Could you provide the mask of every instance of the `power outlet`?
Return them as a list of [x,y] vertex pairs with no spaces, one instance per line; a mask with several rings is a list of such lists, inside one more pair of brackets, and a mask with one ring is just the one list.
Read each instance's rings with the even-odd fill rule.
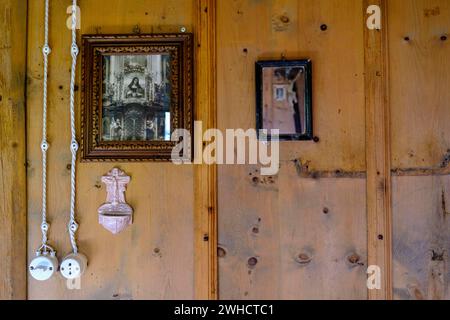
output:
[[81,277],[85,270],[87,266],[87,258],[82,254],[78,253],[76,254],[71,254],[64,258],[60,266],[60,271],[63,277],[67,279],[75,279]]

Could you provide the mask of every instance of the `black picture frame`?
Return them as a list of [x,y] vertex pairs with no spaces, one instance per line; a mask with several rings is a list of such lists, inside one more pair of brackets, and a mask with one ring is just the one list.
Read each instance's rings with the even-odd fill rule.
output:
[[270,60],[256,61],[255,66],[256,94],[256,127],[259,139],[271,141],[275,138],[269,134],[264,136],[260,130],[265,129],[269,129],[264,127],[264,81],[263,72],[265,68],[276,68],[285,69],[296,67],[301,68],[304,72],[304,86],[301,88],[297,88],[297,90],[303,90],[304,94],[303,105],[301,106],[297,104],[296,116],[299,116],[300,107],[304,109],[303,118],[304,118],[303,129],[298,130],[301,126],[297,125],[301,119],[294,118],[296,133],[290,134],[280,134],[278,138],[281,141],[304,141],[313,140],[313,127],[312,104],[312,63],[310,59],[302,59],[300,60]]

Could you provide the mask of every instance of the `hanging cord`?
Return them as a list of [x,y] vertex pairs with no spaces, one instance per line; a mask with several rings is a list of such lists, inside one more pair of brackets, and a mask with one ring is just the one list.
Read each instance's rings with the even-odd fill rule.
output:
[[71,190],[70,213],[70,219],[68,227],[72,248],[74,253],[78,253],[78,248],[76,242],[76,237],[75,235],[78,228],[78,225],[75,219],[76,174],[76,163],[77,153],[79,146],[76,140],[75,115],[75,82],[77,59],[79,51],[76,40],[77,12],[77,1],[73,0],[72,11],[72,42],[71,47],[72,65],[71,72],[70,95],[71,141],[70,147],[72,155],[71,166]]
[[44,64],[43,96],[42,138],[41,146],[42,156],[42,221],[41,225],[42,239],[42,245],[37,251],[38,254],[42,253],[47,254],[48,252],[55,253],[54,249],[47,244],[48,240],[47,234],[49,229],[49,225],[47,221],[47,153],[49,148],[49,144],[47,140],[47,104],[48,100],[47,96],[48,80],[48,56],[50,55],[51,51],[48,41],[49,25],[49,0],[45,0],[45,10],[44,33],[44,45],[42,49]]

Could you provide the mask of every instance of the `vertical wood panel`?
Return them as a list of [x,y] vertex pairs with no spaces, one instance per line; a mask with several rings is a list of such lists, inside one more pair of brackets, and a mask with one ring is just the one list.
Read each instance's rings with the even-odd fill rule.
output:
[[393,179],[393,206],[394,214],[393,219],[394,235],[393,241],[394,265],[394,299],[409,300],[450,300],[450,269],[448,265],[450,245],[450,176],[429,176],[427,177],[397,177]]
[[239,204],[235,209],[226,211],[227,216],[220,216],[219,264],[220,268],[219,279],[220,297],[224,299],[367,299],[366,278],[367,255],[366,226],[365,179],[307,179],[298,177],[294,163],[283,163],[278,176],[273,178],[273,182],[260,176],[256,167],[250,168],[243,165],[232,173],[244,177],[237,183],[230,179],[223,179],[223,189],[233,188],[236,193],[220,193],[223,202],[231,202]]
[[391,232],[391,172],[389,119],[388,82],[388,58],[387,35],[388,31],[387,20],[387,1],[383,0],[376,1],[364,1],[364,14],[369,5],[375,4],[381,8],[382,20],[381,30],[370,30],[364,26],[365,44],[365,60],[366,134],[367,194],[368,236],[368,257],[369,265],[375,265],[381,268],[382,285],[381,290],[369,290],[369,299],[392,299],[392,270],[391,261],[392,255]]
[[[196,299],[217,299],[217,171],[217,165],[196,165],[194,185],[195,191],[195,281]],[[197,48],[196,97],[196,121],[202,121],[203,130],[216,128],[217,119],[216,106],[216,12],[216,0],[197,0],[196,12],[197,16],[197,38],[198,44]]]
[[25,112],[26,56],[26,35],[27,1],[5,0],[0,0],[0,138],[0,268],[1,272],[0,281],[0,299],[25,299],[27,294],[26,289],[26,171]]
[[[281,59],[283,55],[286,59],[311,58],[313,65],[313,119],[314,135],[320,137],[320,142],[287,143],[281,144],[281,159],[287,161],[299,158],[309,163],[310,170],[326,170],[365,171],[365,145],[364,80],[364,64],[362,14],[362,2],[358,0],[264,0],[258,1],[240,0],[218,2],[217,33],[218,49],[218,125],[222,128],[253,128],[255,124],[255,114],[254,61],[266,59]],[[322,23],[328,26],[326,31],[321,30]]]
[[446,0],[412,0],[407,2],[399,0],[389,0],[389,8],[390,84],[391,117],[393,125],[391,132],[393,166],[409,173],[414,169],[424,174],[416,177],[394,177],[393,182],[393,266],[394,298],[418,300],[429,299],[450,299],[450,273],[448,265],[450,248],[449,227],[449,178],[450,120],[450,41],[448,37],[450,30],[450,2]]
[[[307,142],[281,142],[281,168],[278,175],[271,177],[260,176],[258,166],[219,166],[218,202],[219,207],[219,287],[221,299],[307,299],[322,298],[345,299],[367,299],[365,268],[367,261],[367,231],[364,174],[356,179],[309,179],[298,173],[300,162],[312,170],[326,170],[332,174],[336,171],[365,171],[364,62],[364,50],[361,1],[307,0],[218,1],[217,18],[217,79],[218,127],[223,130],[227,128],[255,128],[255,107],[254,62],[260,59],[311,58],[313,65],[313,113],[315,134],[320,138],[319,143]],[[302,261],[302,257],[312,258],[310,263]],[[327,30],[321,31],[321,24],[327,24]],[[326,206],[330,215],[322,213]]]
[[[406,2],[399,0],[389,0],[389,36],[391,75],[390,87],[393,125],[391,137],[392,141],[392,159],[394,167],[404,168],[439,167],[446,164],[445,160],[450,148],[450,114],[449,110],[450,92],[449,88],[450,82],[450,1],[444,0],[411,0]],[[441,36],[446,36],[448,40],[441,40]]]

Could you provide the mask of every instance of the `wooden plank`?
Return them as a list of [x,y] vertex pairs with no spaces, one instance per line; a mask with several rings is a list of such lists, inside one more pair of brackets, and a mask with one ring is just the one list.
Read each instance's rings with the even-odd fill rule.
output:
[[282,218],[279,213],[278,197],[279,187],[275,176],[272,184],[265,181],[259,174],[258,166],[240,165],[239,166],[219,167],[219,206],[220,210],[219,221],[219,298],[227,300],[232,299],[281,299],[281,286],[280,279],[282,273],[280,258],[285,248],[280,247],[280,226]]
[[[217,290],[217,165],[196,165],[194,182],[195,206],[195,290],[197,299],[217,299],[218,295]],[[196,121],[202,121],[203,129],[216,128],[216,120],[217,116],[216,105],[216,0],[197,0],[196,12],[197,16],[196,30],[197,34],[196,79]]]
[[391,231],[391,178],[389,102],[388,97],[388,81],[389,77],[387,37],[388,31],[387,18],[387,0],[370,1],[366,0],[363,3],[364,17],[364,25],[367,18],[366,11],[369,5],[378,5],[381,9],[382,20],[381,30],[370,30],[364,27],[365,53],[365,85],[366,107],[366,154],[367,176],[367,204],[368,226],[368,259],[369,265],[375,265],[381,268],[382,286],[380,290],[374,289],[369,291],[369,299],[392,299],[392,267],[391,262],[392,256]]
[[[60,276],[43,283],[28,279],[29,299],[194,299],[194,194],[193,190],[194,176],[193,166],[178,166],[168,163],[80,163],[77,169],[77,216],[80,227],[78,234],[80,252],[86,253],[90,263],[81,283],[81,290],[68,290]],[[70,135],[68,123],[70,118],[68,109],[70,66],[70,31],[65,27],[68,16],[64,14],[70,4],[65,1],[51,1],[50,41],[52,48],[50,59],[49,96],[49,136],[50,142],[48,187],[49,185],[48,210],[51,227],[49,234],[51,242],[57,249],[59,259],[71,251],[66,229],[69,208],[70,172],[67,167],[70,162],[70,150],[68,146]],[[195,0],[135,0],[131,6],[129,0],[97,0],[93,1],[80,1],[81,13],[81,33],[132,33],[137,24],[142,32],[178,32],[183,25],[193,33],[195,22]],[[33,107],[28,109],[28,153],[29,165],[28,174],[29,225],[28,248],[29,256],[33,253],[39,243],[41,234],[39,229],[41,189],[41,153],[39,147],[41,135],[42,63],[41,47],[43,40],[43,0],[29,0],[28,91],[28,104]],[[115,237],[98,224],[97,209],[105,201],[106,191],[99,178],[116,165],[132,177],[126,193],[127,202],[134,208],[134,224]],[[79,92],[77,92],[77,114],[79,114]]]
[[26,28],[27,12],[27,1],[0,0],[0,57],[0,257],[0,269],[2,273],[0,280],[0,299],[26,299],[27,294],[26,285],[26,195],[26,150],[25,131],[26,127],[25,116],[26,55],[26,46],[27,32]]
[[[223,130],[230,128],[255,128],[254,62],[260,59],[311,58],[313,62],[313,113],[315,133],[320,139],[319,143],[307,142],[281,142],[281,170],[277,176],[264,178],[259,175],[257,166],[222,166],[218,167],[219,239],[219,295],[221,299],[279,299],[346,298],[367,299],[365,268],[357,264],[353,267],[349,266],[348,257],[354,252],[359,255],[361,263],[367,264],[367,252],[365,204],[364,48],[362,22],[362,1],[260,0],[218,1],[217,18],[217,82],[218,127]],[[303,267],[294,259],[302,253],[308,253],[307,248],[315,248],[312,263]],[[329,218],[322,212],[328,204],[330,214]],[[327,30],[321,31],[321,24],[327,24]]]
[[393,243],[394,265],[394,299],[409,300],[450,300],[450,269],[448,265],[450,242],[450,176],[429,176],[427,177],[394,177],[393,182],[393,222],[394,234]]
[[240,166],[234,169],[233,174],[240,174],[241,180],[237,182],[229,179],[224,181],[223,189],[235,189],[237,194],[221,193],[224,202],[235,202],[240,204],[239,208],[219,217],[221,231],[219,235],[220,297],[226,299],[367,299],[366,279],[367,253],[366,224],[365,179],[341,178],[306,179],[297,175],[295,165],[289,162],[282,164],[278,177],[265,177],[259,175],[256,166]]
[[365,187],[366,179],[358,179],[346,178],[303,179],[296,175],[295,167],[292,163],[284,164],[279,176],[279,184],[282,191],[279,195],[278,206],[279,204],[281,243],[282,252],[281,259],[282,299],[348,299],[362,300],[367,299],[366,279],[367,257],[367,225]]
[[[392,130],[391,136],[392,142],[392,156],[393,166],[403,168],[440,167],[443,163],[448,162],[450,145],[450,114],[449,110],[450,92],[450,62],[448,58],[450,54],[450,0],[411,0],[406,2],[401,0],[389,0],[389,34],[390,82],[389,86],[391,110]],[[446,40],[441,40],[441,36],[447,36]]]
[[440,37],[447,36],[450,25],[450,3],[445,0],[413,0],[406,2],[399,0],[390,0],[388,15],[389,20],[390,98],[392,127],[391,132],[393,165],[399,169],[394,172],[400,176],[393,178],[393,274],[394,298],[418,300],[431,299],[450,299],[448,257],[450,248],[448,209],[449,194],[450,130],[448,124],[450,120],[449,106],[450,66],[448,59],[450,48],[448,39]]
[[[358,0],[328,0],[324,1],[302,0],[264,0],[260,1],[241,0],[237,1],[221,1],[218,5],[218,80],[218,115],[220,128],[255,128],[255,113],[254,64],[256,60],[271,59],[281,59],[283,55],[286,59],[311,58],[313,65],[313,119],[314,135],[320,138],[319,143],[310,142],[281,144],[281,160],[291,160],[302,158],[303,162],[308,162],[311,170],[320,170],[365,171],[365,163],[364,62],[362,16],[362,2]],[[327,30],[321,31],[321,24],[327,24]]]

